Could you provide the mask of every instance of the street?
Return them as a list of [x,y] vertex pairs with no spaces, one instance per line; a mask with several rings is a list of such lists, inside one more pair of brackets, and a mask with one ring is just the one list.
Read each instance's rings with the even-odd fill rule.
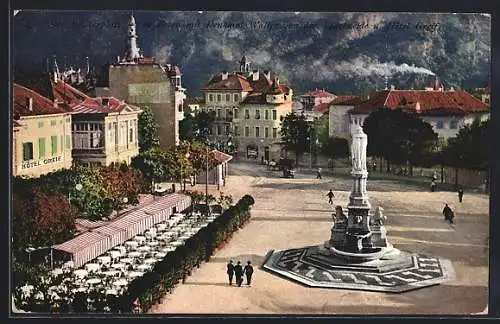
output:
[[[255,200],[250,223],[236,233],[224,248],[216,252],[209,262],[205,263],[165,298],[162,304],[153,307],[150,313],[283,314],[460,314],[464,315],[483,311],[488,301],[488,285],[489,195],[465,192],[463,203],[459,203],[456,192],[430,192],[422,188],[387,180],[368,180],[368,191],[372,208],[382,206],[388,218],[386,225],[389,240],[396,248],[413,252],[428,253],[451,260],[456,273],[456,281],[399,294],[332,289],[309,288],[259,269],[266,255],[271,250],[287,249],[320,244],[330,238],[331,214],[335,205],[347,206],[352,181],[347,176],[335,177],[326,175],[318,181],[313,174],[299,172],[295,179],[280,178],[278,172],[269,175],[264,166],[253,164],[231,163],[226,187],[220,189],[226,194],[232,194],[235,203],[244,194],[251,194]],[[228,285],[225,269],[228,260],[241,261],[244,265],[248,259],[255,266],[251,287],[244,286],[240,288]],[[446,202],[455,212],[455,226],[451,227],[444,221],[441,212]],[[329,205],[326,195],[329,189],[333,189],[335,196],[333,205]],[[204,190],[202,185],[196,190]]]

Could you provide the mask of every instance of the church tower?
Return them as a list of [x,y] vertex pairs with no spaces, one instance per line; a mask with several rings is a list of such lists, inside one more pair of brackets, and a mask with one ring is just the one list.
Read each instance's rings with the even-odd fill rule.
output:
[[123,63],[130,62],[135,62],[141,57],[140,52],[140,48],[138,47],[137,40],[138,37],[136,31],[136,26],[135,19],[132,12],[129,19],[128,28],[127,41],[125,55],[122,60]]

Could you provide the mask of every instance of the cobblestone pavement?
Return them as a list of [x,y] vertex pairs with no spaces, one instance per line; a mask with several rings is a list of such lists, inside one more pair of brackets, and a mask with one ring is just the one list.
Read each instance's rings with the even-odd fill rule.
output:
[[[455,281],[400,294],[306,287],[267,272],[259,268],[269,250],[284,250],[320,244],[330,237],[332,207],[347,204],[351,183],[348,177],[327,176],[320,180],[316,180],[314,174],[298,173],[295,179],[280,178],[278,172],[270,173],[262,166],[252,164],[232,163],[226,187],[220,189],[226,194],[231,194],[235,201],[248,192],[256,199],[250,223],[235,234],[224,248],[216,252],[209,262],[205,263],[165,298],[163,303],[154,307],[150,313],[283,314],[467,314],[483,312],[488,301],[488,285],[489,195],[465,192],[463,203],[459,203],[455,192],[426,192],[425,188],[384,180],[368,180],[368,192],[372,207],[379,205],[383,207],[388,218],[386,225],[389,239],[397,248],[426,255],[433,255],[451,260],[456,274]],[[251,288],[247,286],[239,287],[229,286],[225,272],[225,265],[230,259],[244,263],[249,259],[255,265]],[[449,227],[440,213],[446,201],[456,213],[456,227]],[[335,191],[334,205],[328,205],[326,194],[331,187]],[[204,190],[204,186],[197,186],[197,190]]]

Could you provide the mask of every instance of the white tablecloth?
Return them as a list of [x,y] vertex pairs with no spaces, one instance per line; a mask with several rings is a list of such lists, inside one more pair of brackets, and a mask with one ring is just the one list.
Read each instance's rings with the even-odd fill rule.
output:
[[97,258],[99,262],[104,263],[110,263],[111,261],[111,257],[107,256],[101,256]]
[[88,275],[88,271],[83,269],[78,269],[73,272],[76,276],[81,278],[86,276]]
[[157,260],[153,258],[149,258],[144,260],[144,264],[153,264],[157,262]]
[[134,252],[130,252],[127,254],[129,257],[136,258],[141,256],[141,253],[140,252],[132,251]]
[[88,284],[92,284],[91,285],[100,283],[102,281],[98,278],[91,278],[86,281]]
[[126,267],[126,264],[124,263],[114,263],[116,264],[112,264],[111,267],[115,269],[122,269]]
[[131,258],[121,258],[120,261],[120,263],[123,263],[128,264],[133,263],[133,259]]
[[89,272],[93,272],[97,271],[100,267],[100,265],[95,263],[88,263],[85,265],[85,269]]
[[145,236],[138,236],[140,235],[134,237],[135,242],[136,241],[139,242],[143,242],[147,239],[146,238]]

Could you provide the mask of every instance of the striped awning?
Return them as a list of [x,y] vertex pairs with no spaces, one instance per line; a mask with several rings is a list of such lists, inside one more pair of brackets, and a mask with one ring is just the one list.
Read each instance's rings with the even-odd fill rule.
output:
[[87,219],[82,218],[78,218],[76,219],[75,220],[75,225],[79,225],[80,227],[84,227],[88,229],[92,229],[106,225],[109,222],[107,221],[99,221],[101,220],[95,221],[91,221]]
[[86,232],[64,243],[53,246],[53,249],[68,253],[72,255],[72,259],[76,268],[104,253],[113,247],[109,238],[109,237],[103,234],[95,232]]
[[[78,227],[86,228],[88,231],[64,243],[52,246],[53,249],[66,252],[72,255],[74,266],[78,267],[95,258],[116,246],[121,244],[135,236],[144,232],[156,224],[169,218],[173,213],[173,208],[176,207],[177,212],[181,212],[189,207],[191,203],[191,198],[183,194],[176,193],[156,198],[141,205],[136,205],[134,210],[127,211],[118,218],[112,221],[100,222],[93,222],[83,219],[79,219],[77,223]],[[94,227],[95,223],[99,223],[103,226]]]

